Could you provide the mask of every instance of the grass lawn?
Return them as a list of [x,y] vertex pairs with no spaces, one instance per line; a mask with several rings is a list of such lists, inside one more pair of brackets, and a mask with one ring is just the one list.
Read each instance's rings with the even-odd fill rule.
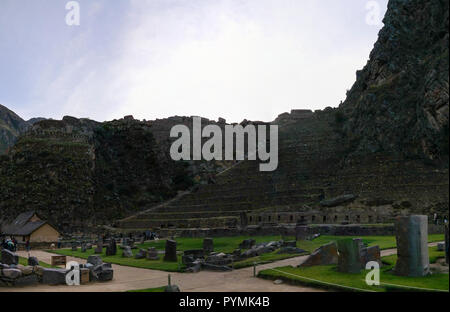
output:
[[[152,260],[128,258],[121,257],[122,252],[119,247],[116,256],[105,256],[106,248],[104,248],[102,254],[99,254],[105,262],[127,266],[166,271],[170,272],[183,271],[184,267],[181,261],[181,254],[178,258],[178,262],[166,262],[162,260],[162,254],[159,260]],[[214,238],[214,250],[218,252],[230,253],[237,248],[240,243],[245,239],[251,238],[255,239],[257,243],[275,241],[282,239],[287,240],[294,240],[294,237],[283,237],[279,236],[252,236],[224,237]],[[252,266],[254,262],[261,264],[298,256],[290,254],[279,254],[275,251],[258,257],[246,259],[233,264],[235,269]],[[362,238],[364,242],[370,245],[379,245],[381,249],[395,248],[396,243],[394,236],[357,236]],[[300,241],[296,243],[298,247],[310,252],[323,245],[330,242],[345,237],[341,236],[322,236],[312,241]],[[183,251],[193,249],[202,249],[203,238],[177,238],[177,251]],[[94,255],[94,249],[88,250],[83,254],[79,248],[76,252],[69,249],[61,249],[59,250],[49,250],[49,252],[64,255],[87,259],[89,255]],[[141,244],[137,244],[138,248],[146,249],[150,247],[154,247],[158,250],[165,250],[165,240],[159,240]],[[444,240],[444,235],[430,235],[430,242]],[[138,253],[136,249],[132,253],[134,254]]]
[[[26,266],[28,266],[28,259],[23,257],[19,257],[19,264]],[[39,261],[39,265],[45,268],[55,268],[57,267],[53,267],[49,264],[45,263],[41,261]]]
[[[347,290],[360,291],[374,291],[378,292],[395,291],[428,291],[434,290],[449,291],[449,274],[434,274],[424,277],[417,278],[396,276],[391,272],[398,256],[394,255],[381,258],[384,264],[381,269],[380,276],[381,286],[368,286],[365,281],[365,276],[368,271],[364,271],[359,274],[351,274],[337,272],[335,265],[317,266],[305,268],[283,267],[265,270],[259,272],[258,276],[262,278],[274,280],[281,279],[288,283],[341,290]],[[436,247],[430,247],[430,263],[435,262],[437,258],[444,257],[444,252],[439,252]],[[404,286],[422,288],[424,290],[412,289],[397,286]]]

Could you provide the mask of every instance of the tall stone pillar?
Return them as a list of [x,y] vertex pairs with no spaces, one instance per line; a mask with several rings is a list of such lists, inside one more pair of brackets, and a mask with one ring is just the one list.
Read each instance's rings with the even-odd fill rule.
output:
[[414,216],[402,217],[398,217],[395,222],[395,227],[397,246],[397,254],[398,258],[395,268],[395,275],[417,277],[428,275],[429,271],[428,234],[428,217],[423,215],[412,215]]
[[338,271],[346,273],[361,273],[361,255],[362,239],[356,239],[350,238],[348,239],[337,240],[338,256]]
[[445,224],[445,251],[446,263],[449,264],[449,225],[447,224]]
[[167,240],[166,242],[165,251],[164,261],[172,262],[176,262],[178,261],[177,257],[176,248],[176,241],[171,240]]

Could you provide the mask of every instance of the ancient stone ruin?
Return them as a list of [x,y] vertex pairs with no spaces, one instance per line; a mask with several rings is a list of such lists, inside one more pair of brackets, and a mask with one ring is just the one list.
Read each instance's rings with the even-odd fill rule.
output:
[[176,241],[171,240],[167,240],[166,242],[165,249],[164,261],[175,262],[179,261],[178,260],[177,258],[176,247]]
[[299,267],[307,267],[319,265],[330,265],[338,263],[338,253],[337,246],[335,242],[330,243],[322,246],[315,250],[304,262],[299,265]]
[[362,243],[361,239],[356,239],[350,238],[348,239],[342,239],[337,242],[338,252],[338,271],[345,273],[361,273],[361,247]]
[[106,255],[109,256],[113,256],[117,254],[117,244],[115,239],[113,238],[111,238],[108,245],[107,246],[106,251]]
[[[15,287],[31,286],[39,284],[52,285],[66,285],[66,276],[71,270],[64,268],[47,268],[40,266],[37,258],[33,257],[29,257],[27,267],[18,263],[18,256],[7,250],[2,250],[2,257],[0,263],[0,286]],[[79,268],[80,272],[80,279],[82,284],[93,282],[104,282],[113,280],[113,270],[111,264],[103,263],[102,259],[98,256],[90,256],[85,264],[80,264]]]
[[394,271],[396,275],[417,277],[429,274],[430,270],[428,247],[428,217],[423,215],[412,215],[414,216],[402,217],[398,217],[395,223],[397,247],[397,255],[398,257]]

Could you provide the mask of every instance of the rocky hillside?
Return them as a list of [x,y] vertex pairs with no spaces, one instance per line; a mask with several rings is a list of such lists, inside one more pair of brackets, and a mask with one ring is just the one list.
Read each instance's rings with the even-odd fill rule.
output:
[[0,155],[5,153],[9,147],[11,147],[16,141],[19,135],[23,132],[28,128],[29,124],[12,111],[5,107],[0,104]]
[[390,0],[384,21],[385,27],[379,32],[379,37],[370,56],[368,63],[363,70],[357,72],[357,81],[348,93],[347,100],[341,105],[339,119],[342,123],[343,139],[349,142],[349,149],[354,153],[368,153],[388,151],[410,157],[424,157],[431,160],[446,159],[448,164],[449,105],[449,0]]
[[[175,162],[170,158],[169,151],[171,140],[169,136],[171,126],[181,123],[192,125],[191,117],[177,117],[153,121],[139,121],[130,116],[123,119],[101,123],[86,119],[79,119],[66,116],[61,121],[47,120],[36,121],[18,140],[8,154],[0,157],[0,219],[10,220],[23,211],[34,209],[65,231],[73,231],[93,225],[109,224],[113,220],[124,217],[160,203],[176,196],[178,192],[191,188],[196,184],[206,183],[217,172],[222,170],[226,163],[183,162]],[[205,125],[213,122],[205,119]]]
[[279,167],[274,173],[259,172],[256,162],[246,161],[216,178],[216,184],[203,186],[197,191],[169,204],[118,222],[118,228],[139,229],[151,227],[184,229],[198,227],[207,228],[235,227],[241,223],[240,215],[247,213],[248,223],[254,225],[303,222],[308,223],[389,223],[398,215],[419,214],[448,216],[449,200],[448,152],[449,36],[448,28],[449,0],[391,0],[384,20],[385,26],[381,31],[365,68],[357,73],[356,82],[339,108],[320,111],[296,110],[281,115],[273,122],[280,125],[279,151]]

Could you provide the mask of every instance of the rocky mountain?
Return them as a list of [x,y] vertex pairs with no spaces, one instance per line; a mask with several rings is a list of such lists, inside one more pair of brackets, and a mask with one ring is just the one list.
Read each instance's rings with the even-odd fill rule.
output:
[[169,149],[171,140],[169,136],[171,126],[180,123],[193,126],[191,118],[185,117],[176,117],[153,121],[140,121],[128,116],[123,119],[101,123],[87,119],[79,119],[67,116],[60,120],[42,120],[35,123],[22,135],[8,153],[0,158],[0,214],[2,219],[11,220],[20,212],[28,210],[35,210],[65,231],[70,232],[81,229],[86,229],[93,225],[102,225],[175,197],[178,193],[200,183],[208,183],[209,178],[224,167],[225,163],[185,162],[175,162],[170,158]]
[[348,93],[346,101],[341,105],[339,118],[342,125],[343,139],[349,142],[349,149],[354,153],[368,153],[387,151],[410,157],[424,157],[431,160],[443,159],[448,161],[449,111],[449,0],[390,0],[383,27],[366,66],[357,73],[357,81]]
[[183,232],[191,228],[233,228],[243,223],[261,227],[265,224],[310,223],[314,224],[369,223],[391,223],[396,216],[418,214],[448,216],[449,202],[448,148],[449,74],[449,4],[448,0],[390,0],[383,27],[365,68],[357,72],[356,82],[347,95],[346,101],[336,109],[328,108],[322,111],[295,110],[281,115],[273,122],[279,125],[279,168],[274,172],[259,172],[257,162],[246,161],[216,177],[216,184],[203,186],[198,190],[168,204],[118,222],[117,227],[134,230],[151,227]]
[[25,121],[15,113],[4,106],[0,104],[0,155],[5,153],[15,142],[20,134],[22,133],[29,127],[29,123]]

